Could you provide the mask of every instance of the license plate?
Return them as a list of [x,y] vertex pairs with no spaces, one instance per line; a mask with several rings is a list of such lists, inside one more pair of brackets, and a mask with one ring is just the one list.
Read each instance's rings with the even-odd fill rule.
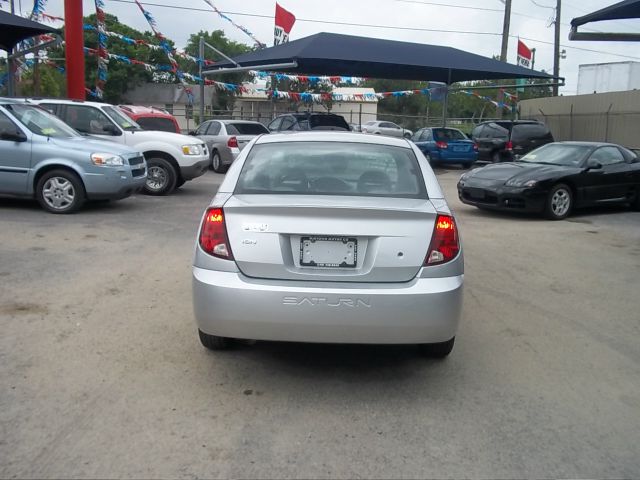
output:
[[485,197],[485,193],[484,190],[477,188],[469,188],[468,191],[469,195],[473,198],[479,199],[483,199]]
[[325,268],[355,268],[357,261],[357,239],[350,237],[329,237],[311,236],[309,237],[302,237],[300,243],[300,266],[307,266]]
[[454,152],[464,152],[468,151],[468,147],[464,146],[454,146],[453,149]]

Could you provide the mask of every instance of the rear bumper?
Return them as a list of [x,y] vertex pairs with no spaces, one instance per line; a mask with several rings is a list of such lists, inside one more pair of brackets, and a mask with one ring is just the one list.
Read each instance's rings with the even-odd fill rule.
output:
[[389,344],[433,343],[446,341],[456,335],[462,309],[463,275],[441,278],[416,278],[410,282],[398,284],[347,284],[289,281],[256,280],[235,272],[222,272],[193,267],[193,301],[196,320],[199,329],[208,334],[227,337],[261,340],[331,343],[364,343]]

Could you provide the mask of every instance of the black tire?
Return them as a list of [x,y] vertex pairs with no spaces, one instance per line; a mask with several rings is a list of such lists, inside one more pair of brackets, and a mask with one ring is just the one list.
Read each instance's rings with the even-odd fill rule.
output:
[[473,165],[473,163],[472,162],[468,162],[466,163],[462,163],[461,165],[463,169],[468,169],[472,167]]
[[631,209],[634,211],[640,211],[640,185],[639,185],[636,190],[636,195],[635,199],[630,205]]
[[178,178],[176,182],[175,189],[179,188],[186,183],[186,179],[185,181],[181,176],[180,178]]
[[403,135],[405,139],[409,139],[413,136],[412,135],[408,133],[404,133],[404,135]]
[[37,200],[43,209],[51,213],[60,214],[74,213],[80,209],[86,200],[86,195],[83,184],[78,175],[70,171],[62,169],[58,169],[45,172],[37,183],[35,192]]
[[419,350],[422,356],[429,358],[442,359],[448,356],[451,352],[453,348],[455,340],[455,336],[449,340],[441,343],[423,344],[418,345]]
[[494,163],[499,163],[502,161],[502,157],[499,151],[493,151],[491,155],[491,162]]
[[222,164],[222,160],[220,155],[218,151],[217,150],[213,150],[211,154],[211,168],[217,173],[226,173],[229,167]]
[[148,175],[144,190],[146,194],[157,196],[166,195],[172,192],[176,187],[177,178],[178,176],[176,170],[170,162],[163,158],[156,157],[147,160],[147,169]]
[[200,340],[203,346],[210,350],[222,350],[229,349],[233,341],[229,338],[210,335],[198,330]]
[[432,164],[432,159],[430,154],[428,153],[426,153],[424,154],[425,158],[430,165]]
[[560,183],[553,186],[548,193],[545,203],[544,215],[547,219],[554,220],[563,220],[569,216],[573,208],[573,194],[570,187],[565,184]]

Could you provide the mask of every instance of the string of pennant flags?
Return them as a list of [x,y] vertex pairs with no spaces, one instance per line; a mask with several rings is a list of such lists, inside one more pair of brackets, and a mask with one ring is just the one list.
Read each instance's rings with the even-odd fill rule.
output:
[[247,28],[243,26],[238,24],[229,17],[224,14],[213,4],[212,0],[204,0],[204,2],[212,8],[214,12],[218,14],[222,18],[230,23],[236,28],[244,33],[253,40],[253,41],[258,48],[265,48],[266,46],[265,44],[256,38],[254,34],[250,32]]

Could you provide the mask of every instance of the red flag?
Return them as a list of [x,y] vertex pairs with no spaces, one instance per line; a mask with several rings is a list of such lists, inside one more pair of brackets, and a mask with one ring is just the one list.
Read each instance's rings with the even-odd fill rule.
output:
[[528,48],[522,41],[518,40],[517,64],[524,67],[529,68],[531,67],[532,53],[531,49]]
[[290,32],[296,20],[295,16],[291,13],[283,8],[276,2],[275,20],[274,39],[274,45],[277,45],[288,42]]

